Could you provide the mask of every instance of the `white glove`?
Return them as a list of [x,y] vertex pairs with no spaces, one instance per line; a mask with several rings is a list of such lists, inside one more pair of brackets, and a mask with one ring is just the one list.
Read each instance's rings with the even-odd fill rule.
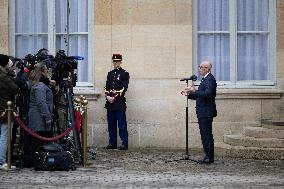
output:
[[113,103],[114,99],[113,97],[107,96],[106,95],[106,100],[107,98],[108,102]]

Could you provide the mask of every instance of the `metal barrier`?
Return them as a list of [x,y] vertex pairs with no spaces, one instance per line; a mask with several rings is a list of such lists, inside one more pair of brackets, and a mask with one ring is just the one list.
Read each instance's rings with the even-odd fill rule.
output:
[[85,97],[81,95],[81,103],[83,108],[84,114],[83,112],[82,127],[82,131],[81,136],[82,140],[83,162],[83,166],[86,167],[87,161],[87,134],[88,122],[88,118],[87,109],[88,101]]
[[[87,161],[87,137],[88,117],[87,110],[88,100],[82,94],[79,99],[75,99],[79,105],[83,110],[83,113],[81,126],[82,130],[81,135],[82,144],[82,148],[83,154],[82,152],[83,162],[83,166],[86,167]],[[6,109],[7,117],[7,150],[8,154],[7,159],[8,169],[11,169],[12,150],[11,147],[12,147],[11,142],[11,135],[12,119],[13,111],[12,107],[12,103],[13,102],[9,101],[7,103],[8,108]],[[0,115],[2,118],[5,114],[5,112]]]
[[8,150],[8,155],[7,159],[8,169],[11,169],[11,158],[12,154],[10,153],[12,153],[11,144],[11,129],[12,115],[12,111],[13,111],[12,107],[12,103],[13,102],[9,101],[7,103],[8,108],[7,109],[8,122],[7,125],[7,140],[8,148],[7,146]]

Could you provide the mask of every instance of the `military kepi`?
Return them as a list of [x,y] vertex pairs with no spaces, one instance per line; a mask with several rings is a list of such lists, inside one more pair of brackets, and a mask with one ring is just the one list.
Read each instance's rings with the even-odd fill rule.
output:
[[118,62],[122,61],[122,55],[120,54],[113,54],[112,58],[113,62]]

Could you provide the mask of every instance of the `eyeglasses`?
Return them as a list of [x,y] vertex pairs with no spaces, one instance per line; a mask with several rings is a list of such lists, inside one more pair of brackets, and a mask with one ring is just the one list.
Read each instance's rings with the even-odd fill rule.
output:
[[206,67],[202,66],[199,66],[199,69],[205,68],[205,69],[209,67],[204,66]]

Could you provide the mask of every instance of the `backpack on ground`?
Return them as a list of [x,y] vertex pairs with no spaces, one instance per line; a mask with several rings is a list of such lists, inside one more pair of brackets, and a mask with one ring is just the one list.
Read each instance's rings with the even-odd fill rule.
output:
[[44,171],[59,171],[63,170],[67,171],[70,170],[74,170],[76,169],[75,162],[73,156],[70,151],[67,151],[63,149],[61,145],[52,143],[41,146],[35,153],[34,162],[34,164],[35,170]]

